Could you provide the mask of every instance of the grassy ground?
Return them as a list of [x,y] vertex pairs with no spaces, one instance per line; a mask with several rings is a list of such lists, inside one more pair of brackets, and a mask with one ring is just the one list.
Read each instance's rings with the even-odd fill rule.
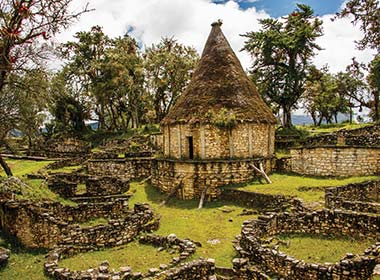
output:
[[[161,216],[160,228],[156,233],[162,235],[166,235],[174,233],[181,238],[189,238],[202,244],[197,250],[193,258],[207,257],[216,259],[216,264],[222,266],[232,266],[231,260],[237,255],[232,246],[232,241],[236,235],[240,233],[241,224],[245,220],[254,216],[237,216],[242,212],[243,208],[235,205],[226,205],[221,202],[210,202],[206,203],[203,209],[197,210],[198,201],[181,201],[174,199],[164,206],[160,206],[161,201],[166,197],[152,187],[146,184],[135,182],[131,184],[131,191],[133,194],[130,203],[132,209],[134,203],[139,202],[148,202]],[[119,261],[115,262],[114,267],[126,265],[131,266],[134,271],[145,271],[145,269],[152,267],[156,267],[161,263],[168,263],[171,259],[160,258],[161,252],[159,254],[155,253],[154,249],[142,248],[141,251],[132,247],[138,245],[133,245],[123,261]],[[84,269],[98,265],[103,260],[113,261],[119,258],[119,249],[115,248],[113,249],[107,249],[100,252],[82,254],[66,260],[62,263],[68,267]],[[152,254],[149,258],[144,260],[143,266],[141,260],[141,255],[147,255]],[[150,253],[144,253],[144,249],[152,252]],[[217,244],[212,244],[212,240]]]
[[[40,169],[46,166],[50,163],[52,163],[52,161],[41,161],[23,160],[5,159],[5,160],[11,169],[14,176],[19,177],[25,176],[27,174],[31,173],[36,172]],[[0,176],[6,176],[3,170],[1,168],[0,171]]]
[[361,254],[375,241],[367,240],[358,240],[347,238],[332,237],[327,237],[315,235],[301,234],[293,234],[289,235],[282,235],[278,236],[281,241],[289,242],[289,247],[281,245],[279,250],[298,259],[301,259],[307,262],[322,263],[328,262],[333,263],[337,262],[349,252],[355,254]]
[[147,272],[149,268],[155,267],[158,268],[160,264],[166,264],[170,263],[171,259],[180,254],[170,254],[167,250],[159,251],[155,247],[139,243],[137,240],[125,245],[105,250],[75,255],[76,256],[69,259],[65,259],[60,262],[60,267],[69,267],[73,270],[86,270],[91,267],[99,266],[102,261],[107,260],[109,261],[111,269],[119,270],[120,267],[127,266],[131,266],[134,272]]
[[4,268],[0,270],[0,279],[5,280],[13,280],[20,279],[37,280],[50,279],[44,276],[43,269],[44,258],[47,252],[43,250],[30,250],[22,248],[12,239],[6,238],[4,233],[0,232],[0,246],[4,247],[11,250],[10,257],[8,261],[8,265]]
[[324,124],[320,126],[306,125],[308,126],[296,126],[297,129],[306,131],[307,132],[311,135],[315,135],[323,133],[330,133],[343,129],[352,130],[350,129],[355,129],[367,126],[372,124],[358,124],[341,123],[337,124],[330,124],[328,125]]
[[[361,182],[368,180],[380,179],[380,176],[368,176],[344,178],[336,178],[314,177],[302,176],[293,174],[281,173],[274,173],[269,176],[273,184],[263,184],[258,181],[255,181],[245,186],[238,188],[244,190],[272,194],[279,194],[291,196],[295,196],[302,199],[307,203],[310,203],[324,200],[324,188],[328,186],[338,186],[347,184]],[[311,189],[306,191],[302,191],[302,187],[311,187]]]

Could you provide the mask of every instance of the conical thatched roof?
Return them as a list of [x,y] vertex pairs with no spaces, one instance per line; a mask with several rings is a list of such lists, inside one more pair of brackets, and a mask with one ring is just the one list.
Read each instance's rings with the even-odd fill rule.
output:
[[207,41],[201,58],[198,64],[191,80],[187,88],[169,112],[167,116],[160,123],[164,125],[177,123],[198,122],[205,123],[210,122],[210,115],[217,115],[222,109],[235,116],[237,121],[243,121],[259,123],[277,123],[270,108],[267,106],[258,93],[256,88],[244,71],[237,57],[230,46],[220,28],[221,22],[212,23],[212,29]]

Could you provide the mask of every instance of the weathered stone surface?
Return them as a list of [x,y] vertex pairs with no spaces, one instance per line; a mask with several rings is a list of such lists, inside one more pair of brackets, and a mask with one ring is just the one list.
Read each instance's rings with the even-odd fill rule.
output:
[[325,196],[325,204],[327,208],[334,209],[343,209],[360,212],[375,213],[380,213],[380,181],[372,181],[368,182],[350,184],[343,186],[334,187],[326,189]]
[[8,250],[2,247],[0,247],[0,268],[1,268],[7,265],[10,254],[10,250]]
[[[377,262],[380,248],[380,243],[377,243],[366,250],[363,254],[354,256],[348,255],[339,262],[334,264],[320,264],[308,263],[290,257],[274,248],[266,245],[268,238],[281,233],[306,233],[341,236],[350,236],[356,238],[372,238],[376,240],[379,236],[380,228],[380,216],[373,216],[349,212],[324,210],[307,213],[284,213],[272,214],[265,216],[259,216],[257,220],[252,220],[243,224],[241,234],[238,238],[238,246],[234,247],[239,250],[240,254],[249,258],[251,262],[255,263],[279,275],[285,279],[306,279],[310,280],[325,279],[368,279],[372,274],[375,266]],[[239,267],[239,262],[235,260],[234,265]]]

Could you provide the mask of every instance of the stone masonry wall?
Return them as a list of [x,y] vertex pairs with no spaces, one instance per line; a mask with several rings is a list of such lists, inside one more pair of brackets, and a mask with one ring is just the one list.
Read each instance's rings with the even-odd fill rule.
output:
[[274,126],[265,124],[255,124],[245,123],[243,124],[238,124],[232,128],[219,128],[213,125],[199,125],[179,124],[171,126],[165,126],[162,128],[163,132],[163,146],[164,157],[175,159],[189,159],[189,147],[188,136],[193,138],[194,159],[216,159],[239,158],[268,157],[273,155],[274,151]]
[[261,211],[274,211],[279,212],[284,211],[292,207],[298,208],[302,207],[302,202],[296,199],[282,195],[275,195],[259,193],[255,192],[251,192],[229,188],[223,188],[220,199],[227,201],[236,202],[245,207],[257,209]]
[[345,280],[352,279],[367,279],[371,276],[379,258],[380,243],[373,245],[360,255],[349,254],[338,262],[334,264],[323,264],[307,263],[302,260],[298,260],[287,255],[268,245],[268,238],[281,233],[307,233],[323,235],[350,236],[356,238],[372,238],[375,240],[379,238],[380,226],[380,216],[370,216],[353,212],[347,213],[340,211],[323,210],[310,213],[284,213],[274,214],[267,216],[261,216],[256,220],[248,221],[244,223],[241,234],[238,238],[239,243],[236,248],[242,256],[248,257],[251,261],[279,275],[285,279],[306,279],[311,280],[324,279],[328,280],[339,279]]
[[380,124],[375,125],[367,126],[360,128],[347,130],[345,129],[332,133],[309,137],[303,144],[305,146],[338,145],[357,146],[366,147],[380,147]]
[[264,162],[264,165],[267,172],[271,171],[272,159],[232,160],[182,161],[158,159],[153,162],[152,177],[151,181],[153,185],[161,190],[162,192],[169,193],[180,184],[182,185],[181,189],[177,191],[177,196],[183,199],[191,199],[200,197],[203,190],[207,186],[206,196],[210,199],[219,197],[221,193],[220,187],[225,185],[245,183],[254,179],[257,175],[252,166],[254,165],[258,166],[260,162]]
[[367,148],[355,147],[312,147],[310,148],[300,148],[291,150],[291,169],[293,172],[305,175],[324,176],[355,176],[379,174],[380,172],[380,147]]
[[119,176],[129,180],[133,180],[144,179],[151,175],[151,170],[153,158],[150,157],[146,158],[135,158],[113,159],[108,160],[98,159],[94,159],[87,161],[86,166],[89,174],[93,174],[98,176],[102,175],[113,176]]
[[326,189],[325,196],[325,207],[332,209],[343,209],[361,212],[376,213],[380,213],[380,181],[370,181],[368,182],[358,183],[354,184],[350,184],[343,186],[334,187]]
[[[68,211],[69,206],[65,206],[60,209],[52,205],[46,206],[25,201],[5,201],[0,204],[0,225],[3,230],[17,237],[24,246],[31,248],[51,248],[56,244],[75,244],[105,246],[109,246],[120,243],[123,244],[136,236],[142,230],[158,229],[158,220],[149,206],[142,204],[140,205],[136,204],[134,210],[126,211],[123,204],[115,203],[116,206],[112,206],[101,208],[105,206],[96,206],[103,211],[97,212],[89,206],[86,213],[84,207],[73,207]],[[96,217],[103,216],[106,209],[116,212],[112,215],[120,214],[124,214],[116,220],[110,220],[107,225],[101,225],[94,227],[82,228],[77,224],[71,224],[74,222],[82,222],[87,216],[87,220]],[[122,206],[122,213],[113,207]],[[105,217],[112,216],[109,212]]]

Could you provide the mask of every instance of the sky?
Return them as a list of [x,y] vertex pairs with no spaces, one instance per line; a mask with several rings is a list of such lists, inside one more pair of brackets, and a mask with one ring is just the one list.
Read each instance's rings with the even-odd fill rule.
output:
[[357,26],[353,26],[348,18],[331,21],[332,16],[342,8],[344,0],[301,0],[297,1],[289,0],[75,0],[72,9],[77,10],[88,2],[90,8],[94,8],[95,10],[82,16],[81,19],[57,37],[57,41],[62,42],[69,40],[74,40],[73,35],[79,31],[89,31],[91,26],[98,25],[102,26],[106,34],[112,37],[124,35],[128,30],[130,35],[136,39],[143,49],[159,42],[162,37],[173,37],[183,44],[192,46],[201,53],[211,28],[210,24],[220,18],[223,22],[222,29],[233,49],[238,56],[245,70],[249,69],[252,60],[248,53],[241,51],[244,45],[244,37],[239,35],[252,31],[257,31],[261,28],[257,20],[270,17],[277,18],[288,15],[293,10],[298,2],[310,5],[314,10],[316,15],[323,20],[324,36],[318,38],[317,43],[324,49],[315,55],[314,62],[318,68],[329,64],[330,72],[344,71],[347,65],[351,63],[351,58],[356,57],[358,61],[367,63],[373,58],[373,51],[357,51],[354,41],[361,38],[362,34]]

